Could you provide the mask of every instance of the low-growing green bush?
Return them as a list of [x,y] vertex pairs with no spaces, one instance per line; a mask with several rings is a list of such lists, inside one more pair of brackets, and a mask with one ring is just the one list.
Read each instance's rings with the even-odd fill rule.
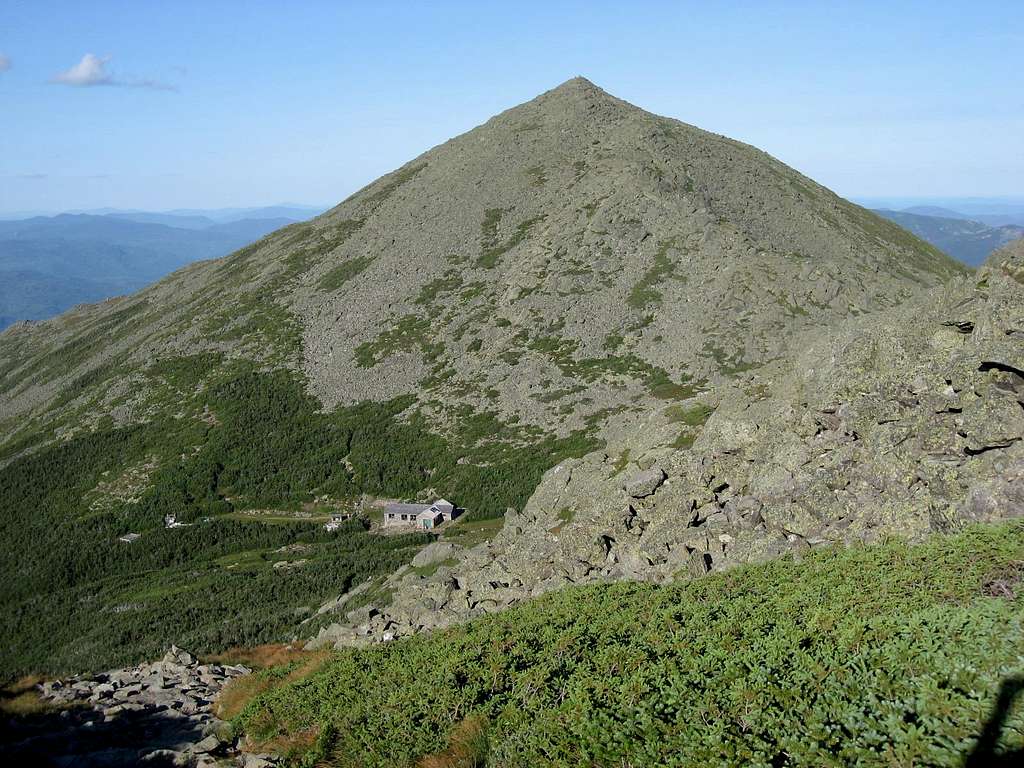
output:
[[356,277],[372,264],[373,259],[369,257],[356,257],[343,262],[323,275],[319,283],[319,287],[322,291],[331,292],[339,289],[348,282]]
[[[323,735],[309,763],[337,766],[409,766],[446,748],[460,721],[488,722],[486,766],[957,766],[970,753],[992,712],[1002,684],[1024,673],[1024,640],[1019,579],[1024,571],[1024,526],[976,528],[914,547],[896,541],[874,546],[813,551],[800,562],[785,559],[668,586],[622,583],[568,589],[458,627],[369,649],[345,651],[307,679],[274,689],[249,704],[238,723],[257,739],[314,729]],[[1024,702],[1018,702],[996,731],[994,752],[1006,754],[1024,747]]]

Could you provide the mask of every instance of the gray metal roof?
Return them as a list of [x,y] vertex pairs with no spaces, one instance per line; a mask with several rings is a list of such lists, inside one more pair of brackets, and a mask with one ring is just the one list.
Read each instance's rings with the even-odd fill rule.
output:
[[432,507],[428,504],[398,503],[392,503],[386,508],[386,512],[390,514],[418,514]]

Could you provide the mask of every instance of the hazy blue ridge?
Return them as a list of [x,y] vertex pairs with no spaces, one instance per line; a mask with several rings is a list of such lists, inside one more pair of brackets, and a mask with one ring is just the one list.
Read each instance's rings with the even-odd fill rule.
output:
[[278,229],[310,215],[316,209],[276,206],[264,209],[232,209],[225,211],[148,213],[144,212],[118,212],[101,215],[63,214],[0,222],[0,330],[21,320],[37,321],[55,316],[80,303],[95,302],[139,289],[192,262],[226,255]]

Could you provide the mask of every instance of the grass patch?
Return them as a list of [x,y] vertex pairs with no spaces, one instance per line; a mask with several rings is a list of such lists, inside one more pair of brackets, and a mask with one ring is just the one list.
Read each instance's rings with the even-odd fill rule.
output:
[[459,289],[463,284],[462,277],[457,273],[450,273],[444,277],[435,279],[427,283],[422,287],[420,292],[415,301],[416,304],[425,305],[433,304],[439,295],[444,294],[451,293]]
[[231,305],[214,312],[199,324],[207,340],[225,342],[241,341],[262,351],[270,362],[283,362],[300,354],[302,349],[302,326],[292,313],[274,300],[271,290],[262,288],[255,291],[238,293]]
[[27,675],[7,685],[0,689],[0,713],[7,717],[16,718],[28,717],[43,714],[57,710],[57,706],[42,699],[37,688],[44,678],[38,675]]
[[659,399],[672,400],[685,400],[693,397],[701,391],[699,385],[691,381],[685,374],[681,382],[672,381],[667,372],[659,369],[650,373],[646,380],[647,385],[652,396]]
[[416,165],[411,165],[398,170],[384,177],[372,185],[361,194],[367,202],[375,206],[381,205],[396,191],[414,178],[427,167],[427,162]]
[[470,717],[456,724],[448,736],[449,744],[445,750],[422,757],[417,764],[417,768],[481,768],[486,765],[489,748],[487,720],[480,717]]
[[542,187],[547,181],[547,177],[544,168],[541,166],[535,166],[530,168],[525,172],[530,182],[530,186],[535,187]]
[[613,476],[622,472],[628,465],[630,461],[631,453],[630,448],[625,448],[614,461],[613,466]]
[[713,359],[720,372],[728,376],[733,376],[760,367],[757,363],[744,362],[743,357],[744,349],[739,349],[729,353],[714,342],[709,340],[703,346],[703,351]]
[[452,567],[458,564],[458,559],[450,558],[443,561],[435,562],[425,566],[411,566],[411,572],[418,576],[426,578],[432,576],[443,566],[448,567]]
[[669,251],[676,249],[675,238],[659,243],[652,265],[633,288],[627,298],[627,305],[635,309],[641,309],[650,305],[660,303],[662,295],[658,287],[663,281],[674,274],[676,267],[675,263],[669,258]]
[[[275,662],[258,667],[254,664],[245,664],[262,670],[248,675],[235,678],[225,685],[213,705],[214,714],[221,719],[227,720],[237,717],[253,699],[276,688],[306,677],[324,665],[330,656],[329,650],[308,651],[284,650],[286,646],[261,646],[248,652],[237,651],[232,654],[225,654],[217,658],[240,659]],[[232,660],[216,662],[238,664],[246,661]]]
[[618,333],[608,333],[602,343],[602,348],[610,352],[614,352],[623,346],[625,340],[623,335]]
[[[369,588],[349,598],[344,605],[344,611],[349,612],[368,605],[380,608],[389,605],[393,598],[393,591],[391,587],[385,586],[386,574],[382,574],[374,579]],[[328,623],[333,622],[333,619],[328,619]]]
[[282,644],[265,644],[249,647],[238,646],[204,657],[203,662],[209,664],[234,665],[243,665],[253,669],[260,669],[287,665],[302,657],[304,652],[290,645]]
[[381,333],[372,341],[363,343],[355,348],[355,362],[360,367],[367,368],[375,366],[383,360],[399,351],[410,351],[417,346],[423,349],[428,345],[427,333],[430,329],[430,319],[413,315],[406,315],[398,320],[390,329]]
[[467,549],[492,539],[499,533],[505,521],[500,517],[488,519],[468,520],[460,520],[442,533],[442,539],[449,540],[462,546]]
[[676,450],[686,450],[691,449],[703,426],[713,412],[713,408],[701,403],[687,407],[680,404],[672,404],[664,411],[671,422],[680,424],[684,427],[675,439],[671,445]]
[[703,426],[713,411],[709,406],[702,404],[698,404],[688,407],[678,404],[674,404],[666,408],[665,412],[671,422],[676,423],[680,423],[689,426]]
[[[532,350],[547,355],[559,368],[565,376],[584,382],[591,382],[613,376],[619,376],[643,380],[653,398],[683,400],[693,397],[701,391],[701,384],[692,380],[684,374],[679,382],[674,381],[668,372],[634,355],[610,355],[599,358],[574,358],[579,342],[555,337],[539,337],[527,340],[525,333],[520,333],[512,340]],[[512,348],[503,353],[500,357],[511,364],[517,363],[521,355],[520,348]]]

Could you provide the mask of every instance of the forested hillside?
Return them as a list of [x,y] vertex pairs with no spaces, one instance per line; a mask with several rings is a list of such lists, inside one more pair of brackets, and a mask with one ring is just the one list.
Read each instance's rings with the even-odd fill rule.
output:
[[[198,651],[211,652],[231,645],[289,639],[318,604],[373,576],[395,570],[429,540],[423,535],[380,538],[354,522],[341,533],[325,534],[320,525],[332,511],[352,511],[354,500],[365,493],[387,498],[414,497],[428,486],[444,487],[473,509],[469,519],[500,515],[507,506],[522,506],[551,462],[589,450],[591,443],[584,434],[522,447],[509,437],[517,433],[486,413],[466,416],[457,442],[424,428],[410,398],[363,404],[325,414],[292,373],[261,373],[242,363],[224,366],[215,354],[163,361],[146,372],[163,384],[165,403],[177,412],[132,426],[101,425],[97,430],[21,455],[9,454],[0,475],[0,564],[11,577],[1,599],[3,627],[12,639],[0,653],[2,673],[101,667],[146,658],[173,636]],[[128,531],[142,534],[133,544],[118,541]],[[275,561],[304,561],[292,568],[272,568]],[[168,515],[187,526],[164,528]]]

